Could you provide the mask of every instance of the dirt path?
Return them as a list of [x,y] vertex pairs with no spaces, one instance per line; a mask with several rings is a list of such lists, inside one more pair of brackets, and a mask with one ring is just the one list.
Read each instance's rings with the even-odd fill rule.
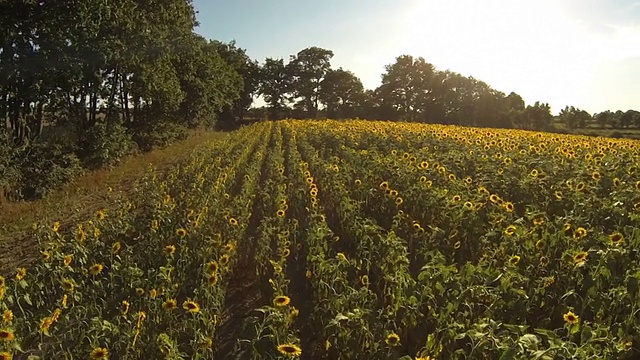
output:
[[[37,254],[37,244],[26,235],[34,222],[51,224],[59,220],[63,229],[85,220],[90,219],[97,210],[108,207],[111,197],[130,193],[136,180],[146,171],[151,163],[161,174],[190,154],[195,147],[208,141],[225,138],[227,133],[208,131],[193,131],[187,139],[175,143],[165,148],[127,158],[113,169],[102,169],[90,172],[50,194],[41,200],[15,203],[0,203],[0,275],[6,275],[15,269],[32,261]],[[107,191],[111,186],[113,193]]]

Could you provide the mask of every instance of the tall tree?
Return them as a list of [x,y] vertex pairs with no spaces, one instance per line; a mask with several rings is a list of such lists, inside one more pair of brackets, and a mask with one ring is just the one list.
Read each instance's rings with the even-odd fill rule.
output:
[[291,79],[283,59],[278,59],[266,58],[264,63],[259,70],[259,74],[258,94],[263,96],[268,106],[268,117],[271,119],[278,119],[285,115],[287,109],[288,97],[288,93],[291,87]]
[[300,51],[297,55],[291,56],[288,66],[292,77],[292,93],[295,98],[300,98],[299,103],[306,112],[308,117],[316,118],[320,101],[320,90],[322,82],[330,68],[330,60],[334,55],[333,51],[317,47],[311,47]]
[[321,84],[319,95],[320,100],[326,107],[327,118],[351,118],[356,116],[357,107],[363,102],[364,92],[364,87],[360,80],[351,72],[340,68],[336,70],[329,70],[326,74]]

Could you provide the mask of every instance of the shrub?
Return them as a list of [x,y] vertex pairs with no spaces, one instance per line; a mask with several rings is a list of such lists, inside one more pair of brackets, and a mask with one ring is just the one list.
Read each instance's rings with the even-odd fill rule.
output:
[[188,135],[187,129],[185,126],[169,122],[163,122],[152,125],[154,126],[152,127],[138,131],[133,137],[139,148],[143,151],[149,151],[154,148],[159,147],[165,147],[175,141],[185,139]]
[[98,123],[83,134],[84,138],[81,142],[81,149],[79,154],[86,167],[94,169],[100,167],[116,165],[122,158],[135,152],[137,147],[130,132],[123,126],[119,124],[110,124]]

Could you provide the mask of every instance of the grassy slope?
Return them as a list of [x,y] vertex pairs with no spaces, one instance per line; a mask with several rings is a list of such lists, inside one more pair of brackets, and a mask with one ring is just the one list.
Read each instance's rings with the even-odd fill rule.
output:
[[156,150],[137,156],[129,157],[113,169],[103,169],[91,172],[64,186],[38,201],[13,203],[0,203],[0,274],[12,271],[17,266],[27,261],[35,255],[35,244],[25,238],[25,234],[34,222],[43,223],[52,223],[59,220],[63,225],[91,218],[95,211],[106,206],[109,195],[107,190],[110,186],[116,192],[128,192],[132,190],[134,181],[146,171],[150,164],[161,171],[176,163],[188,155],[194,147],[207,141],[223,138],[225,133],[209,131],[193,131],[187,139],[173,144],[163,149]]

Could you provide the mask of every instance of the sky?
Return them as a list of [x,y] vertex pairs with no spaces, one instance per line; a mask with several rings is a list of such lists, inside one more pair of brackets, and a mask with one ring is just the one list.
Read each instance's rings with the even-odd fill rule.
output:
[[193,0],[200,26],[195,31],[206,38],[226,41],[235,40],[238,46],[247,50],[248,55],[262,63],[266,57],[287,59],[302,49],[315,46],[333,50],[332,67],[350,70],[360,78],[366,88],[374,88],[380,85],[385,65],[393,63],[397,56],[405,54],[423,58],[440,70],[450,70],[484,81],[494,88],[507,94],[513,91],[521,95],[528,105],[538,101],[550,104],[554,114],[566,106],[575,106],[593,113],[608,110],[640,110],[640,0],[329,0],[317,1],[295,0]]

